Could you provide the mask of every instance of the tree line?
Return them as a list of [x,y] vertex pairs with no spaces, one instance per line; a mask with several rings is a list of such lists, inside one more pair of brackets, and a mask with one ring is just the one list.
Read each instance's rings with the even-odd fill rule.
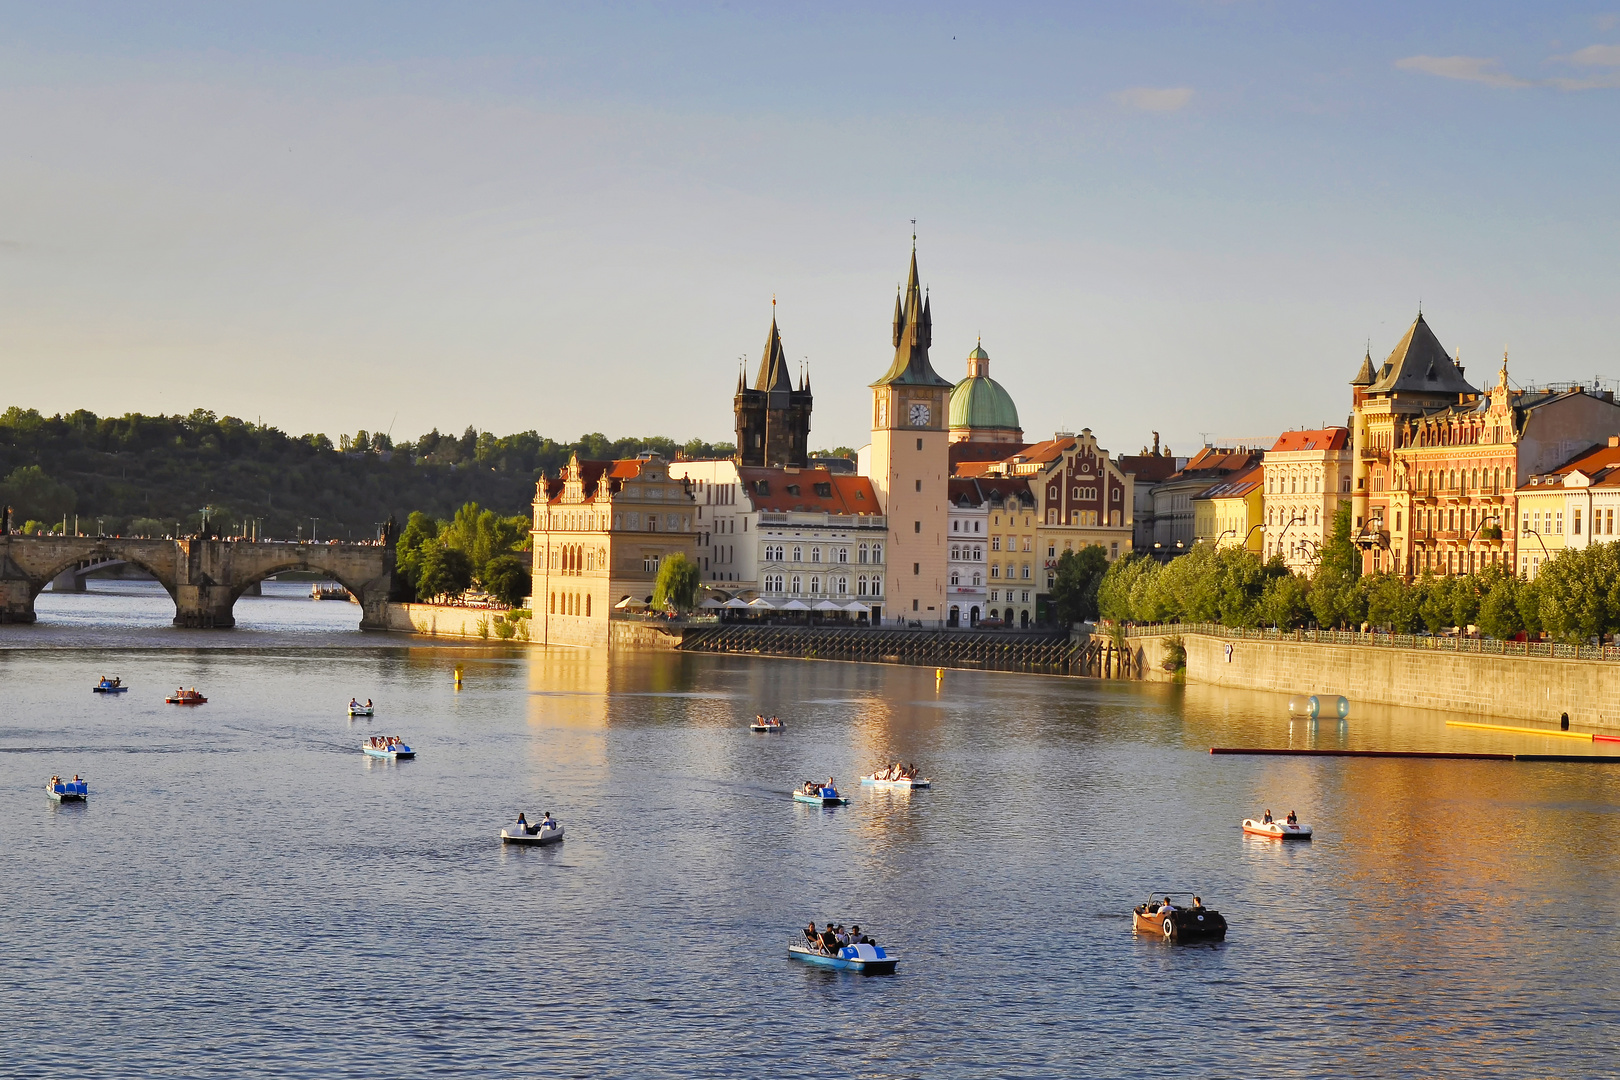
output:
[[1136,555],[1120,558],[1096,578],[1095,612],[1106,620],[1140,623],[1213,623],[1236,628],[1272,627],[1287,630],[1310,626],[1355,630],[1364,626],[1400,633],[1436,633],[1473,626],[1485,636],[1501,639],[1545,635],[1560,642],[1578,643],[1620,632],[1620,544],[1610,543],[1563,551],[1543,565],[1533,581],[1520,577],[1507,568],[1491,566],[1472,574],[1436,576],[1427,573],[1409,582],[1390,572],[1361,574],[1360,554],[1350,541],[1349,504],[1342,503],[1314,574],[1292,574],[1278,556],[1264,561],[1246,549],[1201,543],[1167,563]]
[[415,508],[439,519],[450,519],[470,501],[507,515],[528,513],[539,475],[559,473],[573,453],[589,459],[629,458],[650,450],[668,457],[727,457],[735,451],[731,444],[660,437],[611,439],[597,432],[563,443],[530,431],[500,437],[468,427],[459,437],[434,430],[414,440],[393,441],[386,433],[362,431],[334,442],[325,434],[288,435],[277,428],[199,409],[187,415],[101,417],[84,410],[51,416],[13,406],[0,415],[0,503],[14,507],[13,526],[48,530],[77,515],[80,531],[159,536],[196,532],[206,514],[217,532],[229,534],[253,528],[265,537],[364,540],[376,537],[383,523]]

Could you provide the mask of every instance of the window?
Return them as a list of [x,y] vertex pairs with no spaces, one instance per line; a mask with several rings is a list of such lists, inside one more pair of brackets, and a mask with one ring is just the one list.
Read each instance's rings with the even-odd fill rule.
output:
[[858,546],[858,563],[865,564],[868,560],[868,549],[867,544],[863,543]]
[[921,493],[921,480],[917,479],[915,482],[915,491]]
[[1055,543],[1049,542],[1047,556],[1050,558],[1056,556],[1056,552]]
[[916,441],[916,449],[920,451],[923,449],[923,441],[920,437]]
[[914,533],[920,534],[920,521],[914,521]]
[[872,546],[872,563],[883,563],[883,552],[882,545],[874,543]]
[[821,549],[818,545],[811,548],[811,557],[810,561],[813,563],[821,563]]
[[1046,587],[1049,591],[1055,586],[1055,573],[1048,571],[1046,575]]
[[950,574],[950,584],[953,586],[958,586],[961,584],[959,571],[952,570]]
[[848,586],[849,582],[847,577],[840,576],[835,581],[834,585],[835,595],[840,597],[844,597],[848,595]]
[[1049,508],[1047,512],[1047,523],[1053,525],[1057,523],[1058,510],[1054,508]]
[[846,547],[841,547],[837,549],[837,562],[841,564],[848,564],[849,560],[849,549]]
[[997,602],[999,599],[999,592],[996,590],[990,590],[988,599],[992,602]]
[[951,523],[951,531],[954,533],[959,531],[960,521],[953,519]]
[[1031,578],[1031,565],[1028,563],[1023,563],[1021,570],[1021,577],[1027,580]]
[[802,554],[802,547],[799,545],[795,545],[792,549],[792,561],[798,563],[803,561]]
[[972,576],[972,586],[980,586],[983,584],[981,572],[975,571]]
[[1023,538],[1022,550],[1025,552],[1031,552],[1032,548],[1032,538],[1027,536]]
[[961,549],[954,545],[950,550],[950,559],[953,561],[958,561],[961,557]]
[[820,594],[821,586],[821,581],[818,575],[810,577],[810,585],[809,592],[812,596]]
[[996,563],[992,563],[990,566],[990,576],[992,579],[996,579],[1000,577],[1000,564]]
[[920,576],[920,563],[913,563],[913,570],[914,576]]
[[864,575],[860,575],[857,579],[857,596],[868,596],[868,578]]
[[1028,603],[1030,600],[1030,594],[1028,590],[1021,591],[1021,602]]
[[991,551],[995,552],[1001,550],[1001,536],[991,536]]
[[791,593],[796,596],[801,594],[802,590],[802,579],[800,575],[795,574],[790,577],[790,585]]
[[871,583],[871,596],[882,596],[882,579],[878,576],[873,576]]
[[1553,529],[1554,534],[1562,534],[1564,530],[1564,515],[1561,511],[1556,514],[1556,523]]

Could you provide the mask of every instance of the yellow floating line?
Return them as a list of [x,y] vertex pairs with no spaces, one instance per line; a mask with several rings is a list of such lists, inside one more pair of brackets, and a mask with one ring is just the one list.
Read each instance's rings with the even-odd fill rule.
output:
[[1465,728],[1536,735],[1571,738],[1590,742],[1594,740],[1592,733],[1548,729],[1532,728],[1459,721],[1447,721],[1445,725]]

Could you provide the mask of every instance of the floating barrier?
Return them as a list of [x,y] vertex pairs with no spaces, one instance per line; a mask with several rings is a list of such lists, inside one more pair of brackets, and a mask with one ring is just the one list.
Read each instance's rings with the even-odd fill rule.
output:
[[1233,748],[1211,747],[1210,754],[1215,755],[1293,756],[1330,757],[1395,758],[1514,761],[1527,762],[1565,762],[1595,764],[1620,764],[1620,756],[1572,754],[1566,755],[1414,751],[1349,750],[1274,748]]
[[1342,720],[1348,718],[1349,702],[1344,696],[1314,695],[1292,695],[1289,701],[1289,712],[1291,716],[1304,716],[1314,720],[1320,718],[1324,713]]

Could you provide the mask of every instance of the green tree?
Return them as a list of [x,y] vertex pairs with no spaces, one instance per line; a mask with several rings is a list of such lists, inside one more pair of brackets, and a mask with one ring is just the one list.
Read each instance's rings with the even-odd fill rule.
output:
[[1292,574],[1270,578],[1266,583],[1258,607],[1258,614],[1262,624],[1286,630],[1303,626],[1311,614],[1306,585],[1303,579]]
[[73,512],[76,500],[72,488],[53,479],[38,465],[26,465],[12,470],[0,484],[0,504],[13,506],[13,520],[27,516],[36,516],[46,521],[60,521],[64,515]]
[[519,607],[532,592],[532,577],[523,559],[513,554],[501,554],[487,561],[478,579],[485,590],[501,602],[511,607]]
[[1103,547],[1096,545],[1089,545],[1078,552],[1066,551],[1061,554],[1057,562],[1054,584],[1049,592],[1058,622],[1065,627],[1080,621],[1095,619],[1098,614],[1098,595],[1101,584],[1110,568]]
[[1358,626],[1367,616],[1367,600],[1364,590],[1359,586],[1361,555],[1350,539],[1350,502],[1344,501],[1338,505],[1329,542],[1323,546],[1317,572],[1311,584],[1309,602],[1318,624],[1324,627]]
[[1389,572],[1381,572],[1362,579],[1366,600],[1366,618],[1372,625],[1398,633],[1413,633],[1420,625],[1418,608],[1419,594],[1396,574]]
[[407,599],[414,599],[421,594],[419,587],[423,557],[429,549],[438,546],[438,536],[442,527],[437,520],[419,511],[413,511],[396,542],[396,578],[401,587],[401,594]]
[[666,557],[660,563],[653,596],[652,606],[656,609],[673,609],[679,611],[687,611],[693,607],[700,582],[700,570],[697,564],[683,554],[677,553]]
[[1513,637],[1524,629],[1518,606],[1519,579],[1510,573],[1499,574],[1481,602],[1478,623],[1482,633],[1491,637],[1505,640]]
[[1101,617],[1117,622],[1139,621],[1143,622],[1152,620],[1137,609],[1138,590],[1145,594],[1154,577],[1163,567],[1149,556],[1133,553],[1122,556],[1111,564],[1098,588],[1098,609]]
[[459,596],[471,586],[473,579],[472,562],[462,550],[432,543],[425,550],[420,561],[416,590],[418,597],[427,600]]

